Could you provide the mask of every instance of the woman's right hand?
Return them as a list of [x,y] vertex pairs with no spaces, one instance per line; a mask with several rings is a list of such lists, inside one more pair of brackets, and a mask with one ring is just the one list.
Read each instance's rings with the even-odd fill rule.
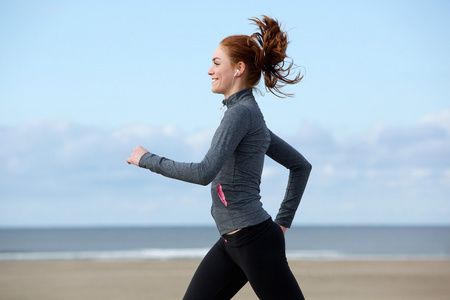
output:
[[132,164],[138,166],[139,166],[139,162],[142,156],[149,151],[144,148],[141,146],[137,146],[133,151],[130,156],[130,157],[126,159],[126,160],[128,164]]

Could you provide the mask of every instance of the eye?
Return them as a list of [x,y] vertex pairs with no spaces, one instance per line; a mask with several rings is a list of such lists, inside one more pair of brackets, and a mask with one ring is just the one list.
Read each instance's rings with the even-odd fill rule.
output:
[[219,63],[215,62],[214,61],[214,65],[219,66]]

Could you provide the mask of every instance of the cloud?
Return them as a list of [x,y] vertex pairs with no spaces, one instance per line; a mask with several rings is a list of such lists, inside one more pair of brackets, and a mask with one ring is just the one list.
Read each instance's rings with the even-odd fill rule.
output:
[[185,137],[185,142],[193,151],[198,160],[202,159],[202,158],[208,149],[212,139],[214,133],[214,129],[205,129],[207,130],[202,130],[195,133],[189,136]]
[[[0,226],[55,225],[162,224],[213,224],[209,212],[209,187],[203,187],[165,178],[142,169],[127,165],[125,160],[135,146],[139,144],[158,154],[181,161],[199,161],[207,150],[214,130],[210,129],[188,134],[178,127],[167,125],[161,128],[139,125],[110,130],[88,127],[66,122],[35,122],[16,126],[0,128]],[[295,136],[281,136],[298,149],[313,165],[313,171],[294,224],[305,223],[448,223],[450,212],[448,197],[450,190],[450,109],[433,114],[428,114],[411,126],[393,127],[377,124],[370,130],[359,136],[344,141],[335,139],[331,131],[316,124],[303,124]],[[276,214],[286,186],[288,171],[267,158],[263,175],[262,192],[264,206],[272,215]]]
[[[150,173],[149,171],[128,165],[125,160],[136,145],[140,144],[159,153],[163,153],[180,160],[187,160],[193,157],[197,149],[188,145],[180,129],[169,125],[162,128],[155,128],[148,126],[131,126],[113,130],[85,127],[77,124],[62,122],[35,122],[13,127],[0,127],[0,137],[2,141],[0,148],[0,225],[17,226],[39,224],[43,225],[86,224],[123,224],[167,222],[170,207],[177,215],[182,210],[190,209],[185,203],[202,201],[208,212],[207,190],[170,180]],[[171,223],[183,223],[184,220],[177,220],[174,214]],[[179,205],[179,198],[184,204]],[[199,218],[200,223],[206,222]]]
[[[402,223],[442,222],[447,223],[450,218],[450,207],[448,203],[449,188],[450,152],[450,110],[444,110],[433,114],[426,115],[414,125],[398,127],[388,127],[382,124],[377,124],[369,131],[361,135],[343,142],[335,140],[324,129],[316,128],[318,138],[311,138],[310,129],[306,130],[307,134],[300,134],[297,145],[306,145],[307,155],[314,166],[309,188],[311,201],[320,201],[323,205],[321,212],[326,216],[334,215],[331,219],[337,222]],[[353,211],[345,212],[342,207],[353,207]],[[311,210],[315,209],[311,203]]]

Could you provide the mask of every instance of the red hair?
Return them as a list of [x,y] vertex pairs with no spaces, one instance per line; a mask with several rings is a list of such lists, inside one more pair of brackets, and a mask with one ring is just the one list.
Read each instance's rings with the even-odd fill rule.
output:
[[279,97],[292,96],[281,91],[280,89],[288,84],[294,84],[299,82],[304,77],[298,74],[292,79],[288,78],[294,65],[293,61],[287,64],[285,60],[289,57],[285,54],[288,43],[287,34],[281,30],[280,25],[277,20],[264,16],[262,20],[257,18],[251,19],[259,28],[259,32],[254,33],[250,36],[244,35],[236,35],[230,36],[222,40],[220,44],[223,46],[232,63],[236,64],[240,62],[244,62],[247,70],[247,82],[251,87],[255,87],[259,82],[261,78],[261,73],[264,77],[264,82],[267,90]]

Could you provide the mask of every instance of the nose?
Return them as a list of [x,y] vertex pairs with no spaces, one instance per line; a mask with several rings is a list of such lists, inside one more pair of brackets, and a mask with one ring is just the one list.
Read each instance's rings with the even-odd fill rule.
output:
[[212,66],[211,66],[208,71],[209,72],[207,72],[209,76],[210,74],[210,76],[214,74],[214,72],[212,70]]

